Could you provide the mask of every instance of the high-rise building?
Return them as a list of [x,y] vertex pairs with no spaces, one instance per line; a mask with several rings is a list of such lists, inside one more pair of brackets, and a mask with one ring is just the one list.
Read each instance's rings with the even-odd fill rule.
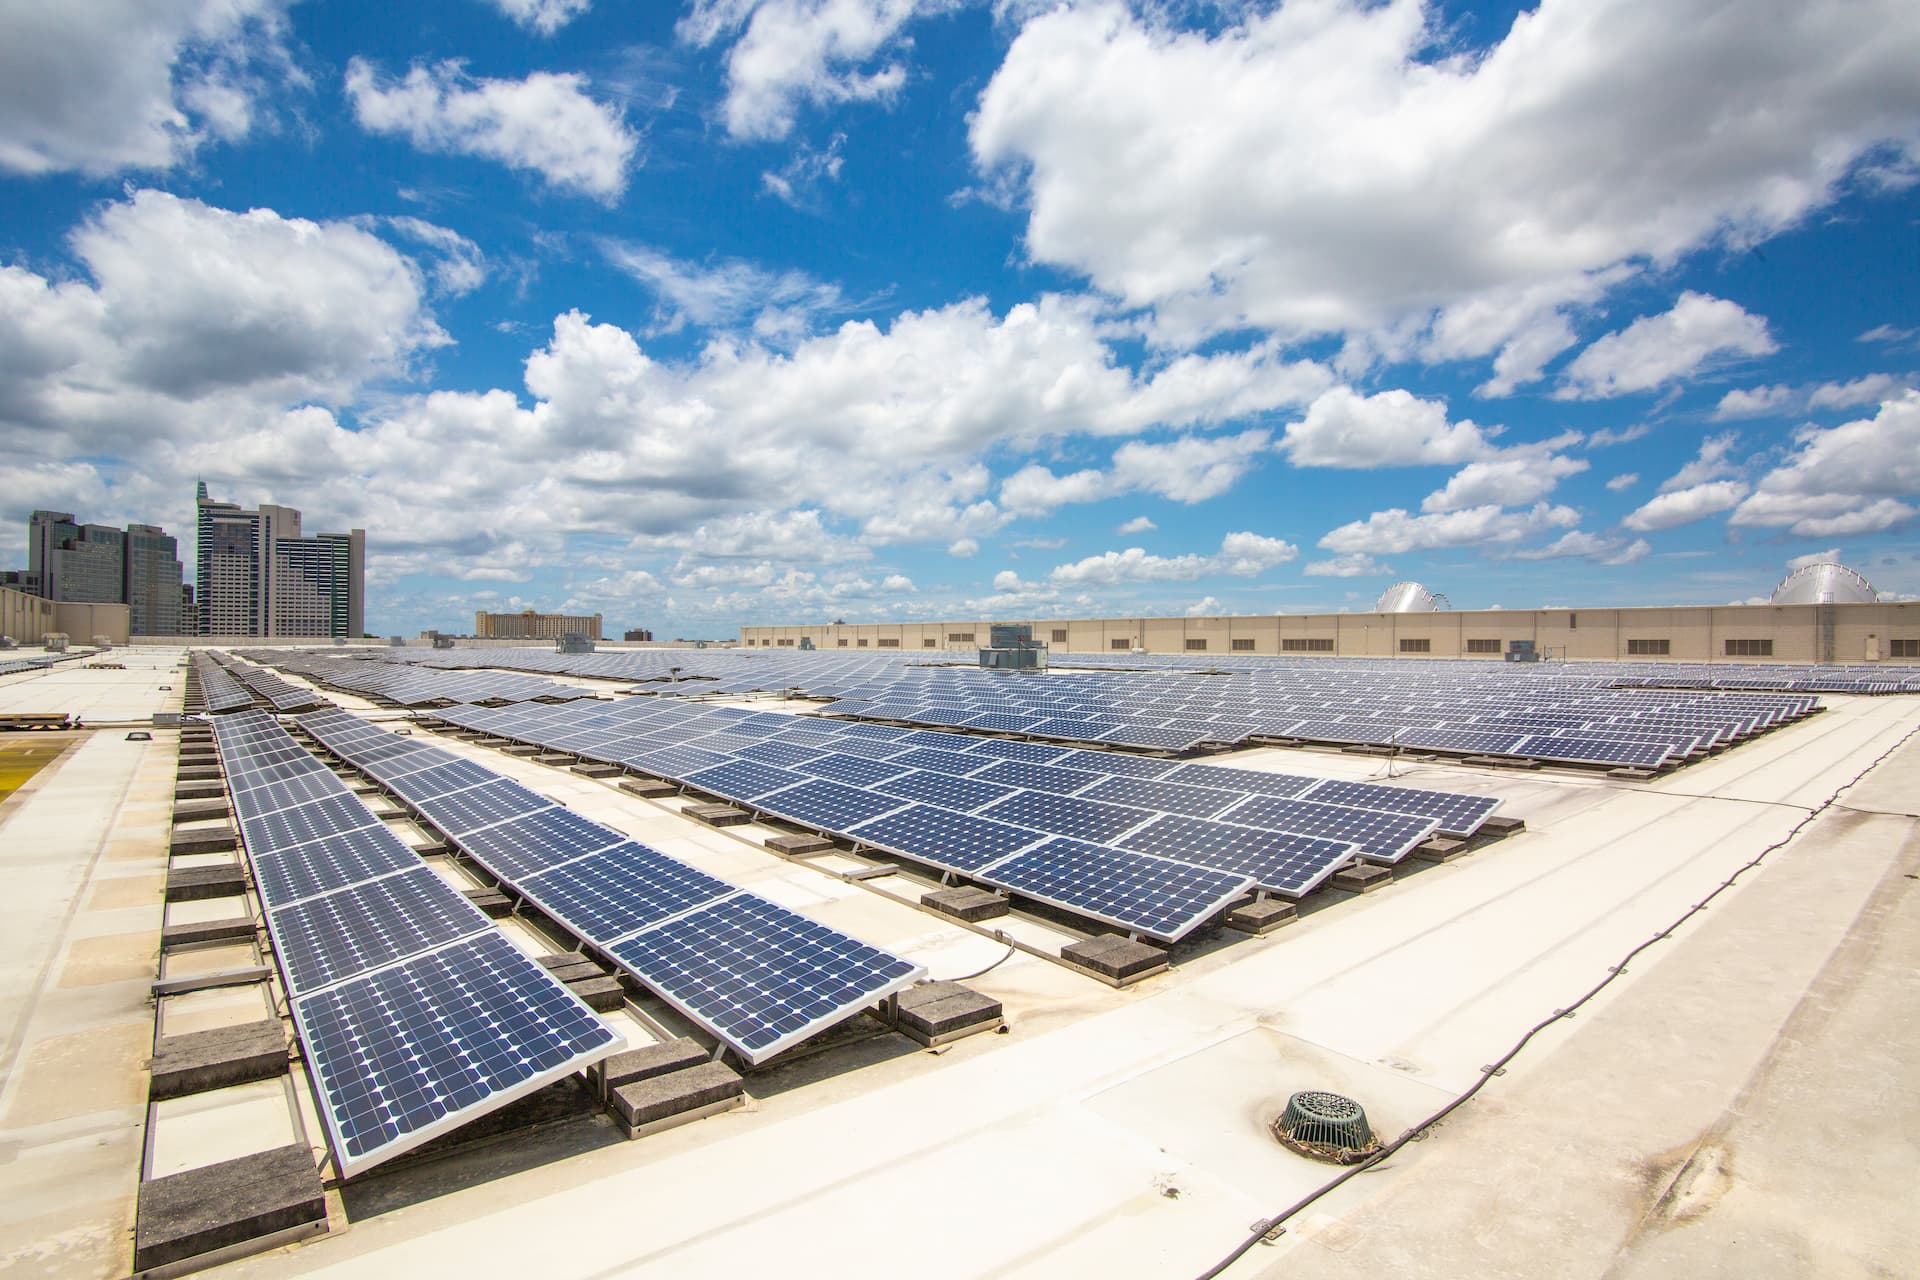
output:
[[131,634],[145,636],[168,636],[182,634],[186,621],[182,611],[182,569],[175,538],[156,525],[130,524],[125,536],[124,602],[130,606]]
[[256,511],[209,498],[203,481],[196,493],[197,521],[196,586],[199,632],[210,635],[357,638],[363,631],[365,531],[303,537],[299,510],[262,503]]
[[38,580],[38,594],[53,601],[88,603],[125,603],[125,566],[126,532],[112,526],[94,524],[78,525],[73,514],[41,510],[31,513],[29,524],[29,574]]

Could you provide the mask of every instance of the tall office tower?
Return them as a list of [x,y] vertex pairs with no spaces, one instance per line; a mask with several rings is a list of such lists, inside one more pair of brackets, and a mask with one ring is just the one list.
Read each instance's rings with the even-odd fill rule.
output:
[[208,498],[204,481],[196,493],[197,520],[196,587],[200,634],[249,636],[358,637],[363,629],[365,531],[302,537],[300,511],[263,503],[256,511]]
[[125,603],[126,533],[116,527],[93,524],[79,525],[72,514],[41,510],[31,513],[29,524],[29,574],[38,580],[37,594],[54,601],[92,603]]
[[182,613],[182,570],[176,539],[157,526],[131,523],[126,530],[123,600],[129,605],[131,634],[142,636],[168,636],[182,634],[186,621]]

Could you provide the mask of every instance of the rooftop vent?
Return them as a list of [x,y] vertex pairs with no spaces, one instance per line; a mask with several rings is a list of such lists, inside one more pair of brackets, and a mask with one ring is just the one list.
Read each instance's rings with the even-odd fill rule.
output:
[[1362,1107],[1352,1099],[1325,1091],[1300,1091],[1290,1096],[1283,1114],[1270,1126],[1274,1136],[1284,1145],[1300,1154],[1326,1162],[1346,1164],[1364,1159],[1379,1149]]

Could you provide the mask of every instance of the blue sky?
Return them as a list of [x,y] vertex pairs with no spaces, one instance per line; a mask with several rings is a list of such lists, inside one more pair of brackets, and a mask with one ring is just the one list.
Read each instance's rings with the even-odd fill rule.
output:
[[1761,597],[1799,559],[1837,555],[1896,597],[1920,592],[1920,8],[1905,0],[1583,0],[1579,3],[969,4],[953,0],[449,0],[429,6],[230,0],[103,0],[0,9],[0,561],[23,561],[26,513],[41,506],[189,531],[195,478],[226,499],[300,506],[310,529],[368,529],[370,630],[466,629],[475,608],[583,609],[664,635],[723,636],[751,622],[1362,609],[1392,580],[1420,579],[1460,607],[1712,603]]

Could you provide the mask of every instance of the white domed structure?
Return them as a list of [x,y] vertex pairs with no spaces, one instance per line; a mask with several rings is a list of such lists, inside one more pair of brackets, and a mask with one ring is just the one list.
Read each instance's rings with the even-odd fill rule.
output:
[[1448,606],[1444,595],[1436,595],[1417,582],[1404,581],[1393,584],[1384,591],[1377,601],[1373,611],[1377,613],[1419,613],[1445,610]]
[[1770,604],[1783,605],[1876,603],[1879,599],[1876,590],[1864,577],[1846,566],[1833,562],[1819,562],[1803,566],[1790,574],[1775,588],[1770,599]]

